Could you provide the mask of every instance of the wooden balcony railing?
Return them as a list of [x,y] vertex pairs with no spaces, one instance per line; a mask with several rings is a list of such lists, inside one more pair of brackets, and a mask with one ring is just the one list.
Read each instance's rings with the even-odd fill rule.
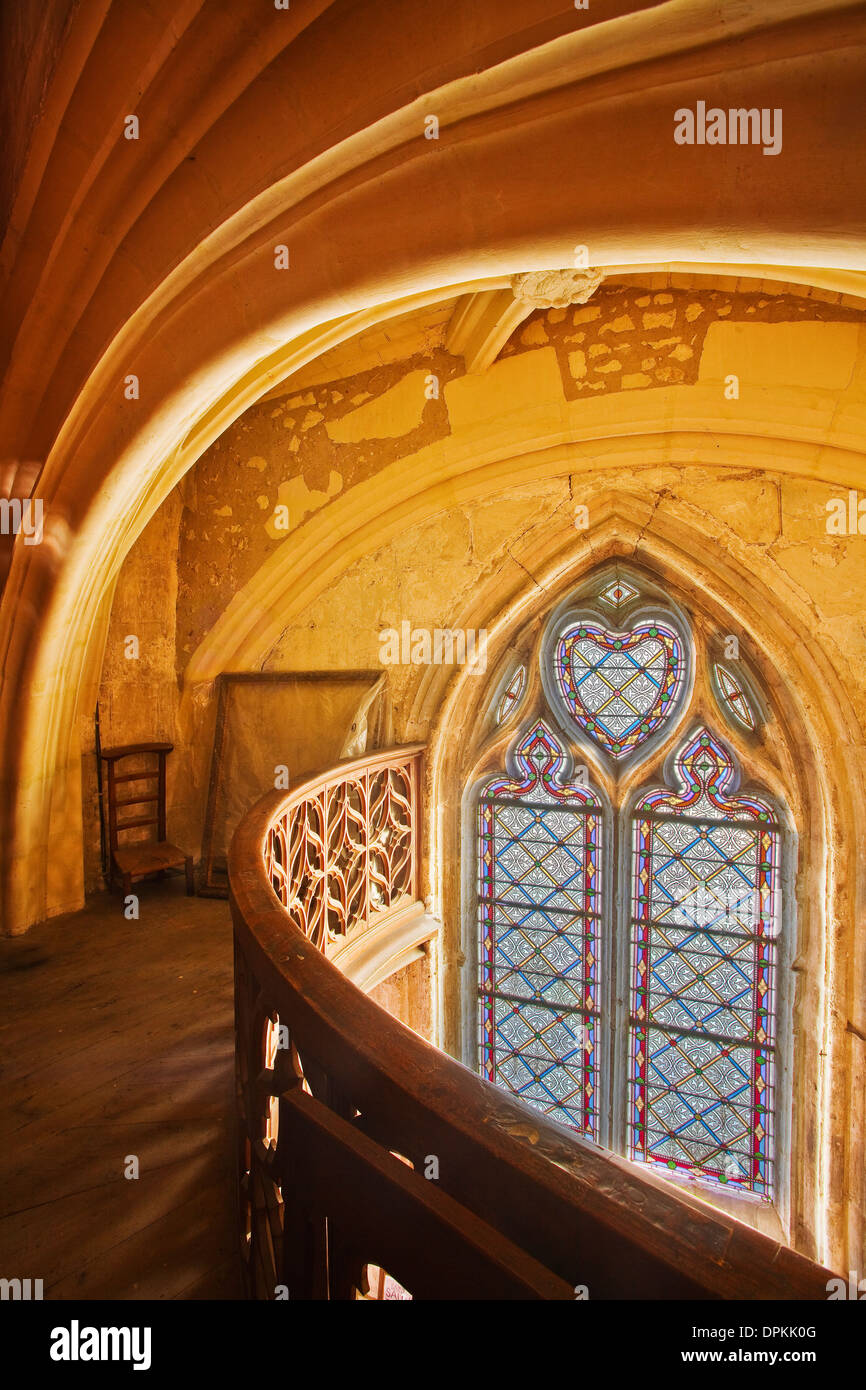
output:
[[745,1225],[575,1139],[433,1047],[366,997],[327,957],[342,940],[423,913],[419,885],[422,748],[412,745],[345,763],[291,791],[268,794],[248,813],[235,834],[228,861],[235,933],[241,1235],[249,1295],[259,1298],[348,1299],[366,1295],[372,1270],[381,1291],[384,1274],[416,1298],[573,1299],[584,1286],[590,1298],[825,1299],[830,1272]]

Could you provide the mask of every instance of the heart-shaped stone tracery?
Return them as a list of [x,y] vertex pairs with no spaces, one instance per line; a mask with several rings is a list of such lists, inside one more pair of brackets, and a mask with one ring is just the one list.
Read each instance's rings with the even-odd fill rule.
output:
[[647,739],[672,712],[682,685],[684,666],[682,640],[674,630],[659,622],[646,621],[625,632],[612,632],[590,622],[571,626],[558,641],[556,657],[557,683],[570,713],[579,725],[614,758],[622,758]]

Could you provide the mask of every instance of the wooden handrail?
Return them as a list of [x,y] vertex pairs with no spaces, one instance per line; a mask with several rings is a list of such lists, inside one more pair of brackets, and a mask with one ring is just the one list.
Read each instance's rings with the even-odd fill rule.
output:
[[[365,1265],[379,1265],[417,1297],[508,1297],[572,1298],[580,1285],[594,1298],[826,1299],[829,1271],[750,1227],[576,1138],[427,1043],[367,998],[327,960],[331,924],[348,931],[423,907],[419,891],[422,746],[413,745],[339,764],[290,792],[271,792],[253,807],[236,830],[229,852],[230,896],[236,943],[236,1007],[243,1242],[250,1295],[271,1299],[284,1287],[292,1298],[348,1298],[364,1287]],[[338,877],[349,866],[357,887],[363,859],[367,883],[376,827],[362,827],[362,810],[388,801],[384,781],[399,786],[400,835],[412,839],[410,868],[400,859],[400,892],[375,911],[362,891],[353,898],[359,920],[345,921],[343,896],[328,920],[328,855],[336,856]],[[298,847],[299,820],[326,816],[329,796],[339,818],[352,805],[350,845],[325,839],[322,862],[303,865],[305,880],[287,880],[282,863],[274,887],[273,844]],[[473,1277],[449,1279],[447,1271],[464,1260]]]

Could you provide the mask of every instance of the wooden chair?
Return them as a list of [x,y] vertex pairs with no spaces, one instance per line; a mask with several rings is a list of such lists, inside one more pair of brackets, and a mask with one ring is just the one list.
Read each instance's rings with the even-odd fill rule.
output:
[[[124,896],[129,894],[134,880],[183,866],[185,870],[187,895],[194,894],[193,861],[182,849],[166,841],[166,758],[173,748],[171,743],[142,743],[103,750],[101,756],[107,767],[106,795],[108,818],[110,867],[109,883],[113,888],[116,874],[120,874]],[[126,759],[156,754],[157,766],[149,770],[118,772],[118,765]],[[119,838],[124,832],[144,827],[155,827],[157,839],[120,845]],[[118,820],[118,810],[135,806],[146,808],[143,814],[123,821]],[[136,791],[130,788],[131,795],[118,795],[118,788],[125,788],[132,783],[150,783],[149,787]]]

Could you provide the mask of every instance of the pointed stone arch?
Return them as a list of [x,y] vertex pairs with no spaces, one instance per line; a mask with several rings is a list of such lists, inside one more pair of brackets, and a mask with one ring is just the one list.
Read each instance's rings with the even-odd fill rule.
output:
[[[445,689],[424,691],[425,708],[440,700],[429,742],[428,777],[431,814],[428,837],[432,911],[443,920],[441,978],[444,1047],[461,1056],[462,969],[467,953],[463,933],[472,929],[462,916],[460,880],[450,867],[461,861],[461,810],[464,788],[499,764],[516,731],[511,725],[485,733],[484,706],[497,678],[498,658],[595,570],[618,558],[670,590],[677,602],[733,627],[753,643],[762,679],[768,680],[779,709],[789,750],[784,793],[801,841],[796,902],[800,921],[797,956],[792,966],[799,992],[795,1021],[798,1050],[794,1086],[791,1240],[798,1248],[840,1267],[862,1260],[862,1237],[855,1214],[863,1194],[853,1190],[860,1140],[838,1145],[838,1116],[860,1111],[864,1079],[849,1012],[866,970],[866,947],[857,928],[863,909],[863,889],[851,868],[866,804],[856,716],[844,686],[793,585],[771,593],[746,554],[733,555],[691,520],[669,525],[619,497],[609,499],[608,517],[591,545],[577,538],[536,575],[497,600],[493,584],[479,597],[470,618],[488,627],[491,658],[487,681],[478,681],[462,671],[452,675]],[[761,782],[779,792],[778,773],[759,757],[751,765]],[[682,732],[675,726],[668,739],[673,748]]]

